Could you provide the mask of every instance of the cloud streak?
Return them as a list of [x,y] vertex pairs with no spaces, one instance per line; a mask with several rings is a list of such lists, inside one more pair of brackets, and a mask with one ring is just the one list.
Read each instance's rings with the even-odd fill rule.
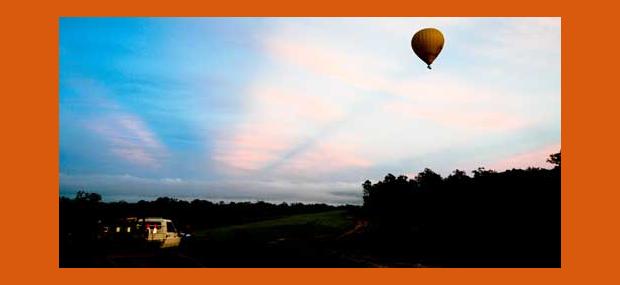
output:
[[118,159],[140,167],[153,168],[159,168],[168,154],[166,147],[162,144],[157,136],[140,117],[124,109],[111,98],[110,91],[96,81],[80,79],[71,81],[78,99],[74,104],[89,111],[87,115],[82,115],[79,125],[103,142],[106,152]]
[[150,130],[146,126],[144,122],[136,116],[128,114],[116,114],[94,119],[88,123],[87,128],[102,138],[107,143],[108,151],[119,159],[124,160],[130,163],[144,167],[151,167],[156,168],[161,167],[162,161],[167,155],[164,147]]

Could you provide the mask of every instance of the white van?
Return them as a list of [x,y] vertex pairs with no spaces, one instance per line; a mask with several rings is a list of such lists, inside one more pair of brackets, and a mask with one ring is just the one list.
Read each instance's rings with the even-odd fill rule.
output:
[[176,228],[171,220],[158,217],[141,218],[131,217],[120,220],[114,224],[103,227],[102,237],[116,244],[121,244],[136,241],[146,241],[147,243],[156,245],[161,248],[179,247],[181,240],[181,234],[177,232]]
[[178,247],[181,241],[181,236],[177,231],[172,221],[168,219],[158,218],[150,217],[152,218],[145,218],[140,221],[145,230],[146,238],[147,242],[154,242],[159,243],[161,248]]

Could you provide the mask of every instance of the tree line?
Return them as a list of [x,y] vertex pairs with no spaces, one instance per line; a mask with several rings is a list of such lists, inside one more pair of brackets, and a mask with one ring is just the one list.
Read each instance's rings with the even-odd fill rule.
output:
[[428,263],[459,266],[560,266],[560,216],[561,190],[560,185],[561,153],[551,154],[547,161],[555,166],[551,169],[533,168],[508,170],[501,172],[479,168],[470,176],[458,169],[445,178],[429,169],[425,169],[414,177],[388,175],[381,181],[374,183],[366,181],[362,184],[364,201],[363,208],[369,222],[368,233],[372,240],[370,246],[385,252],[407,252],[418,257]]

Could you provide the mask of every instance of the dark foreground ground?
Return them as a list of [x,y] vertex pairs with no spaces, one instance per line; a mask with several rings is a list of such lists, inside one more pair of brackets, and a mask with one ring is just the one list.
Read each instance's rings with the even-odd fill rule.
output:
[[[557,268],[561,266],[561,180],[560,153],[550,155],[548,161],[556,166],[552,169],[534,168],[508,170],[501,172],[479,168],[470,176],[459,170],[444,178],[427,168],[414,177],[388,175],[381,181],[363,183],[363,206],[334,206],[323,204],[244,202],[216,203],[204,200],[185,201],[162,196],[153,201],[123,202],[102,202],[99,194],[79,191],[74,199],[60,197],[60,267],[446,267]],[[182,242],[180,248],[170,250],[146,249],[144,245],[113,242],[104,235],[108,226],[130,217],[165,217],[173,220],[177,229],[192,236]],[[131,235],[124,235],[123,240],[133,239]],[[133,235],[134,242],[141,239]]]
[[174,249],[149,249],[138,246],[134,247],[112,248],[100,246],[93,248],[74,246],[66,246],[61,249],[61,267],[275,267],[421,267],[420,261],[414,258],[407,260],[397,259],[381,256],[370,257],[368,252],[359,249],[358,237],[364,229],[366,223],[356,219],[345,210],[337,210],[318,213],[297,215],[251,223],[196,231],[191,238],[184,240],[181,247]]
[[316,268],[349,267],[559,267],[559,259],[547,260],[530,259],[522,260],[511,258],[507,260],[498,259],[491,262],[487,260],[477,261],[475,252],[469,254],[467,260],[444,258],[436,259],[424,258],[424,246],[408,246],[414,243],[421,243],[410,237],[404,242],[393,238],[381,241],[370,239],[367,232],[367,223],[344,210],[332,210],[325,212],[295,215],[239,225],[220,227],[195,231],[191,238],[184,240],[179,248],[171,249],[150,249],[140,246],[106,247],[99,245],[61,246],[61,267],[196,267],[224,268],[311,267]]

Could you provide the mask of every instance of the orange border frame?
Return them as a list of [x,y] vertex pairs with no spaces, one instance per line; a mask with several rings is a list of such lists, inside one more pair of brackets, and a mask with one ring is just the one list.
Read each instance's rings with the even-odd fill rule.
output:
[[[31,3],[3,2],[2,32],[3,82],[3,129],[7,135],[2,140],[5,158],[3,168],[5,186],[0,210],[4,221],[2,237],[1,277],[8,284],[54,283],[71,284],[138,284],[154,274],[160,282],[191,284],[204,283],[322,284],[327,283],[389,284],[423,282],[449,284],[500,284],[617,283],[618,276],[613,273],[618,246],[612,246],[618,239],[617,221],[613,221],[619,194],[604,186],[604,177],[613,177],[613,160],[605,153],[614,150],[614,138],[596,141],[594,134],[615,129],[594,121],[610,121],[619,100],[608,92],[604,82],[614,83],[616,56],[613,50],[615,32],[604,30],[612,28],[618,9],[595,0],[583,6],[559,1],[521,0],[515,3],[479,0],[462,1],[444,0],[436,2],[386,1],[363,4],[359,1],[340,2],[329,0],[296,3],[278,0],[266,0],[243,4],[236,1],[212,2],[192,0],[166,1],[157,0],[145,1],[112,0],[99,3],[84,1],[62,0],[37,4]],[[564,156],[562,212],[562,268],[556,269],[58,269],[58,29],[60,16],[558,16],[562,17],[562,135]],[[607,39],[612,42],[595,44],[604,48],[590,51],[595,39]],[[595,54],[606,61],[594,62],[593,52],[607,54]]]

